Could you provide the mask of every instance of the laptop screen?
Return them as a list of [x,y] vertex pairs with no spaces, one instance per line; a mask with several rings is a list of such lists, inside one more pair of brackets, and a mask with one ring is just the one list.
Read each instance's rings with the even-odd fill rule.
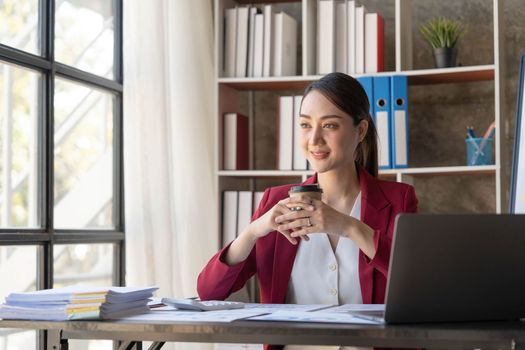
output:
[[525,122],[524,118],[525,110],[524,86],[525,82],[525,54],[521,56],[519,74],[517,82],[518,89],[517,94],[516,114],[515,135],[514,148],[513,163],[511,181],[510,212],[513,213],[525,213]]

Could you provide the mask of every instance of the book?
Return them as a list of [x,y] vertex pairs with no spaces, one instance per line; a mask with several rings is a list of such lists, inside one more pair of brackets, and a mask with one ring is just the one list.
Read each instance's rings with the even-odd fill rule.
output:
[[335,4],[335,39],[334,43],[335,55],[335,71],[340,72],[347,72],[347,54],[348,52],[347,47],[348,41],[347,37],[348,33],[347,12],[347,5],[346,0],[341,1],[337,1]]
[[273,26],[274,14],[272,9],[272,5],[264,5],[264,11],[263,9],[264,19],[264,33],[263,56],[263,77],[269,77],[272,71],[272,67],[273,63],[272,61],[273,57],[272,52],[273,40]]
[[238,199],[237,222],[237,235],[250,224],[253,211],[253,195],[252,191],[238,191]]
[[293,142],[294,140],[293,149],[293,170],[307,170],[307,160],[305,156],[301,147],[301,127],[299,122],[300,114],[300,109],[303,96],[299,95],[293,97],[294,101],[293,114]]
[[335,5],[334,0],[320,0],[318,6],[318,22],[317,29],[318,27],[317,48],[317,74],[325,74],[333,72],[335,67],[334,47],[335,35],[334,31],[335,19]]
[[248,58],[247,77],[254,77],[254,63],[255,41],[255,17],[258,12],[258,8],[252,6],[249,10],[249,23],[248,46]]
[[225,10],[225,19],[224,42],[224,73],[225,77],[234,77],[236,72],[236,53],[237,23],[237,8],[229,8]]
[[257,13],[255,16],[254,32],[254,37],[253,72],[253,77],[262,77],[263,75],[264,38],[264,15],[261,13]]
[[348,0],[347,3],[347,61],[347,70],[349,74],[354,74],[356,70],[356,64],[355,62],[356,58],[356,54],[355,50],[356,46],[356,35],[355,30],[356,4],[354,0]]
[[365,73],[375,73],[384,71],[384,21],[381,15],[377,13],[366,13],[365,18]]
[[249,135],[248,131],[249,125],[248,117],[238,113],[225,113],[223,117],[223,170],[241,170],[249,168]]
[[249,13],[249,7],[238,7],[237,10],[236,42],[235,77],[247,77],[248,49]]
[[365,69],[364,57],[365,53],[365,20],[366,8],[363,6],[357,6],[355,9],[355,58],[355,73],[360,74],[364,73]]
[[280,96],[279,99],[278,133],[278,145],[277,149],[278,159],[277,170],[292,170],[293,166],[293,115],[294,105],[293,96]]
[[284,12],[280,12],[274,16],[274,36],[273,59],[272,76],[292,76],[296,75],[297,59],[297,20]]
[[238,201],[238,191],[224,191],[222,201],[222,242],[224,246],[235,239],[237,235],[237,223]]

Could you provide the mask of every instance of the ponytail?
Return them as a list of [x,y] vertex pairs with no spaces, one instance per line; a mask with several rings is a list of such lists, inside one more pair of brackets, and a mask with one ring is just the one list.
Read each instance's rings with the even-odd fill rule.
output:
[[363,120],[366,120],[368,123],[368,128],[365,136],[361,142],[358,145],[355,151],[355,161],[357,165],[369,172],[372,176],[377,177],[378,175],[378,158],[377,135],[377,131],[374,123],[369,113]]

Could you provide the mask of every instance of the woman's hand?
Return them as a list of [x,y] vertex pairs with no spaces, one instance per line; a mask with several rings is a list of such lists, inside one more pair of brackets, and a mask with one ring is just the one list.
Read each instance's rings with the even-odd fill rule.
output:
[[321,232],[334,235],[347,236],[346,233],[351,225],[353,220],[358,221],[348,215],[339,212],[320,200],[312,199],[306,196],[296,196],[288,202],[288,206],[301,206],[305,203],[310,203],[314,210],[303,210],[284,213],[276,218],[277,231],[294,231],[289,235],[292,237],[306,237],[310,233],[316,233]]
[[[276,219],[290,214],[305,212],[311,213],[315,208],[311,205],[311,200],[305,197],[303,200],[299,200],[288,198],[280,201],[271,209],[262,216],[250,224],[250,231],[255,239],[266,236],[269,233],[273,231],[277,231],[284,235],[292,244],[297,244],[297,239],[291,236],[293,229],[279,229],[280,224],[285,221],[277,222]],[[298,209],[299,206],[304,209],[296,212],[292,209]],[[302,236],[303,239],[308,240],[308,236]]]
[[308,234],[322,232],[332,235],[336,235],[352,239],[359,248],[371,259],[375,256],[376,250],[374,239],[374,231],[371,227],[349,215],[341,213],[320,200],[312,199],[306,196],[298,196],[287,202],[288,207],[300,206],[305,203],[309,203],[309,207],[303,207],[305,210],[287,212],[279,216],[275,219],[278,232],[288,231],[292,231],[290,235],[292,239],[298,237],[306,240]]
[[[238,236],[231,244],[226,254],[225,259],[226,264],[232,266],[246,259],[252,250],[258,239],[265,236],[272,231],[278,231],[282,234],[293,244],[297,244],[297,238],[291,237],[292,230],[281,230],[277,227],[280,225],[276,222],[276,218],[294,212],[291,208],[296,209],[300,207],[305,209],[300,212],[313,211],[314,207],[310,204],[310,200],[291,202],[290,198],[279,201],[275,206],[260,217],[249,224]],[[307,236],[303,234],[302,239],[308,240]]]

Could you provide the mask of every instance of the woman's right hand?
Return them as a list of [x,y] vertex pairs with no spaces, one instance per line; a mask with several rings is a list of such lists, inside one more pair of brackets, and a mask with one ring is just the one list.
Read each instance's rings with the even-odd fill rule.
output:
[[[251,232],[255,240],[265,236],[273,231],[277,231],[284,235],[293,245],[297,244],[297,239],[291,236],[292,231],[288,230],[283,231],[279,231],[277,227],[283,223],[277,224],[276,222],[276,218],[282,215],[292,212],[292,208],[300,206],[305,210],[310,211],[314,210],[314,208],[307,199],[298,202],[296,199],[286,198],[286,199],[279,201],[273,208],[269,210],[263,215],[251,223],[248,231]],[[302,236],[305,240],[309,240],[307,236]]]
[[[283,222],[276,224],[276,218],[282,215],[292,212],[291,208],[300,206],[303,210],[299,211],[295,211],[294,219],[300,219],[303,213],[314,211],[315,209],[308,198],[299,200],[295,199],[287,198],[282,200],[260,217],[249,224],[230,245],[225,257],[225,261],[228,265],[232,266],[246,259],[249,255],[258,239],[267,235],[273,231],[277,231],[284,235],[293,245],[297,244],[297,238],[291,237],[291,230],[279,231],[278,226],[283,224]],[[301,238],[308,241],[308,236],[302,234]]]

